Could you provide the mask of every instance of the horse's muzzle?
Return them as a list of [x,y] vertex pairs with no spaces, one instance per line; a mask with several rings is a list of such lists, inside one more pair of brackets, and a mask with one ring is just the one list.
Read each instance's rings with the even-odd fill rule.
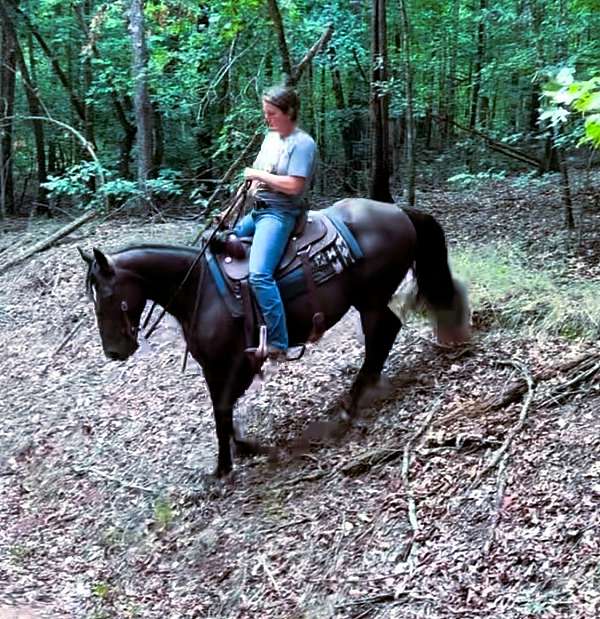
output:
[[105,356],[112,360],[123,361],[130,357],[134,353],[138,346],[137,344],[134,346],[127,350],[110,350],[104,349]]

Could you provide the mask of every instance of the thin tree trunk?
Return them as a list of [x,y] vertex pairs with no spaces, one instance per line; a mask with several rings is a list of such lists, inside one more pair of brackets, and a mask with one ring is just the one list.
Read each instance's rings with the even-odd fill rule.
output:
[[15,103],[15,84],[16,62],[15,42],[2,19],[2,27],[0,31],[1,42],[0,51],[0,150],[0,218],[4,218],[8,214],[15,214],[13,163],[13,119]]
[[[15,0],[9,0],[18,12],[23,18],[30,34],[35,38],[44,53],[48,59],[53,70],[59,81],[63,86],[69,95],[70,101],[79,118],[84,122],[86,117],[85,110],[85,105],[81,98],[76,93],[68,76],[61,67],[56,56],[48,44],[45,39],[33,24],[26,13],[16,7]],[[35,79],[35,75],[33,67],[31,73],[33,81]],[[94,140],[90,140],[92,144]]]
[[352,139],[350,125],[350,119],[347,118],[347,110],[343,90],[341,76],[337,62],[335,48],[330,46],[328,53],[329,55],[333,90],[340,121],[341,125],[341,132],[343,151],[343,161],[342,165],[343,175],[343,192],[351,192],[354,184],[352,172],[349,163],[352,156]]
[[410,38],[411,38],[411,30],[405,0],[400,0],[402,32],[403,63],[404,71],[406,99],[406,169],[406,198],[409,206],[414,206],[415,202],[415,156],[414,152],[415,134],[415,122],[413,108],[414,97],[413,93]]
[[557,151],[557,156],[559,163],[561,182],[561,188],[565,217],[565,224],[569,230],[573,230],[575,226],[569,178],[567,164],[565,160],[564,153]]
[[477,33],[477,42],[475,62],[473,72],[469,121],[469,129],[475,129],[477,122],[477,118],[482,77],[482,69],[485,50],[485,12],[487,8],[487,0],[480,0]]
[[[16,64],[20,72],[31,117],[40,117],[43,113],[43,106],[40,101],[37,92],[37,88],[32,81],[24,56],[23,51],[18,39],[12,16],[9,12],[9,7],[4,2],[0,2],[0,17],[3,24],[3,30],[14,43],[14,47]],[[31,121],[34,134],[36,149],[37,175],[38,184],[36,201],[38,211],[50,214],[47,205],[47,190],[41,185],[47,181],[44,128],[41,120],[36,118]]]
[[288,82],[292,77],[292,69],[291,60],[285,34],[282,17],[276,0],[268,0],[268,4],[269,14],[276,31],[282,64],[282,69],[284,76],[284,81]]
[[371,174],[369,195],[372,199],[384,202],[393,202],[390,190],[390,166],[388,104],[389,98],[387,91],[387,45],[386,0],[373,0],[372,37],[372,73],[370,105],[372,132]]
[[152,107],[153,109],[154,146],[153,150],[151,176],[153,178],[157,178],[164,159],[164,132],[162,119],[162,115],[158,103],[153,103]]
[[148,53],[146,43],[144,25],[144,0],[131,0],[129,29],[132,37],[133,56],[132,63],[132,72],[134,84],[134,106],[137,131],[137,179],[138,187],[144,198],[147,194],[147,182],[151,168],[153,147],[152,140],[152,108],[149,95],[147,81]]
[[[130,166],[132,149],[135,141],[136,127],[129,120],[129,115],[131,115],[133,106],[130,97],[125,96],[121,99],[119,94],[109,75],[108,80],[108,84],[110,88],[110,94],[117,119],[123,130],[123,135],[120,141],[120,155],[118,165],[119,175],[126,180],[131,178]],[[86,47],[88,47],[95,58],[100,59],[101,57],[93,38],[90,34],[85,15],[82,12],[81,6],[73,6],[82,30],[87,40]]]

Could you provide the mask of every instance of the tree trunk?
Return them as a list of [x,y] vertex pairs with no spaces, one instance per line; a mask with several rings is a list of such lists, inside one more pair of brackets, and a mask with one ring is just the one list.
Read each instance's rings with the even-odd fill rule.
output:
[[157,178],[164,159],[164,134],[162,118],[162,114],[157,103],[152,104],[153,111],[154,145],[152,159],[152,163],[151,178]]
[[[131,178],[130,166],[132,149],[135,141],[136,127],[129,121],[129,117],[132,113],[132,103],[130,97],[125,96],[121,99],[115,86],[109,76],[110,94],[117,119],[123,130],[123,135],[120,141],[120,155],[118,165],[119,175],[126,180]],[[90,33],[86,18],[81,6],[73,6],[75,12],[92,54],[97,59],[101,58],[99,51]]]
[[572,231],[575,227],[575,224],[572,203],[570,185],[567,166],[564,155],[563,153],[557,151],[558,158],[561,177],[561,188],[563,200],[563,204],[565,211],[565,223],[568,229]]
[[487,0],[480,0],[480,7],[477,30],[477,42],[475,62],[473,71],[469,123],[469,128],[474,129],[476,127],[482,76],[482,69],[485,50],[485,12],[487,8]]
[[144,0],[131,0],[130,18],[129,27],[132,39],[133,56],[132,63],[132,72],[134,84],[134,107],[137,132],[137,179],[138,187],[144,198],[147,194],[147,181],[151,170],[153,149],[152,138],[152,108],[148,91],[147,78],[148,54],[144,26]]
[[4,20],[2,20],[0,51],[0,100],[2,123],[0,130],[0,218],[4,218],[8,214],[15,214],[13,164],[13,129],[14,123],[13,119],[15,103],[15,81],[16,61],[15,42],[7,27],[4,27]]
[[343,182],[342,186],[345,193],[349,193],[353,191],[354,182],[352,170],[349,164],[352,157],[352,138],[350,124],[350,120],[347,116],[347,110],[343,90],[341,76],[337,62],[335,48],[330,46],[328,53],[329,55],[333,90],[341,126],[341,132],[343,151],[343,161],[342,165],[343,175]]
[[372,134],[371,157],[371,174],[369,195],[372,199],[384,202],[393,202],[390,190],[390,180],[389,123],[388,115],[389,97],[387,90],[387,39],[386,16],[386,0],[373,0],[372,39],[372,72],[370,105]]
[[409,206],[414,206],[415,202],[415,156],[414,152],[415,134],[415,122],[413,108],[413,104],[414,98],[413,93],[410,38],[411,34],[410,24],[406,7],[405,0],[400,0],[402,35],[403,63],[405,84],[406,100],[406,136],[405,140],[406,156],[406,198]]
[[269,14],[277,35],[282,64],[282,71],[284,76],[284,80],[287,84],[292,77],[292,68],[290,56],[285,34],[282,17],[276,0],[268,0],[268,4]]
[[18,40],[13,18],[9,11],[9,7],[4,2],[0,2],[0,17],[3,24],[3,31],[14,43],[15,60],[21,76],[30,113],[33,119],[31,120],[36,148],[37,176],[38,181],[37,196],[36,202],[38,211],[50,214],[47,205],[47,190],[41,185],[47,181],[47,176],[45,152],[45,140],[43,122],[38,118],[43,115],[43,106],[38,97],[37,88],[30,78],[30,73],[25,60],[23,52]]

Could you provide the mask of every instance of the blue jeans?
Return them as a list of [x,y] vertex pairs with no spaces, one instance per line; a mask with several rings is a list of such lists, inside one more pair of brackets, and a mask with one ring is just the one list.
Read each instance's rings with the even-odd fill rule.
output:
[[233,232],[240,237],[253,237],[250,253],[249,264],[249,281],[262,312],[267,328],[267,340],[270,345],[283,350],[287,350],[289,343],[284,309],[280,293],[274,278],[274,274],[296,223],[297,216],[291,213],[273,209],[265,208],[251,211],[238,223]]

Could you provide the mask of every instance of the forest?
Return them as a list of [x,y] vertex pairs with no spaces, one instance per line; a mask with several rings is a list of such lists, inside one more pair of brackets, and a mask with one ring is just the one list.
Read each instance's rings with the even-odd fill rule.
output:
[[[594,0],[115,0],[0,0],[0,619],[259,619],[594,618],[600,614],[600,422],[600,2]],[[261,105],[266,88],[283,84],[296,88],[301,102],[299,125],[315,140],[319,154],[309,207],[319,211],[342,199],[364,198],[433,215],[444,230],[452,273],[469,291],[471,340],[450,347],[435,340],[427,317],[399,310],[401,289],[388,304],[404,323],[384,367],[384,376],[349,427],[339,425],[365,352],[360,318],[353,308],[298,360],[279,364],[269,362],[235,406],[235,422],[266,448],[257,456],[237,461],[228,479],[212,478],[218,447],[206,372],[188,356],[179,323],[168,314],[151,336],[139,333],[139,350],[125,361],[108,361],[103,353],[80,252],[111,251],[137,244],[202,246],[240,187],[267,131]]]

